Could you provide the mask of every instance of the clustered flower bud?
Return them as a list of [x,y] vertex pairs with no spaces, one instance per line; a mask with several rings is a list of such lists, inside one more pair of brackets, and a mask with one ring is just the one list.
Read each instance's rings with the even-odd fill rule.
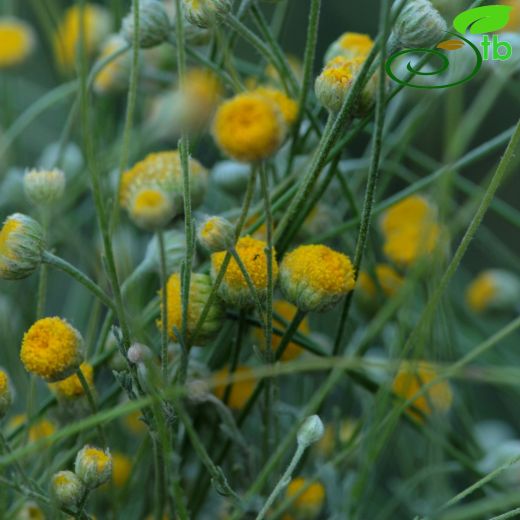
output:
[[78,452],[75,462],[75,472],[88,489],[93,489],[109,481],[112,475],[112,458],[109,451],[87,445]]
[[[171,24],[167,13],[162,2],[158,0],[141,0],[139,7],[139,35],[138,40],[140,48],[150,48],[161,44],[167,40],[171,29]],[[134,13],[130,12],[124,19],[122,25],[122,35],[129,44],[133,43],[135,29],[134,24]]]
[[81,502],[86,492],[85,486],[79,477],[74,473],[70,471],[61,471],[52,476],[52,492],[54,497],[60,506],[67,507],[75,507]]
[[24,177],[24,187],[25,193],[31,202],[37,205],[44,206],[49,206],[61,199],[64,193],[66,181],[64,172],[58,169],[48,170],[43,170],[33,169],[27,171]]
[[232,6],[232,0],[183,0],[183,7],[186,18],[189,22],[202,28],[210,27],[212,25],[217,21],[218,16],[222,16],[228,13]]

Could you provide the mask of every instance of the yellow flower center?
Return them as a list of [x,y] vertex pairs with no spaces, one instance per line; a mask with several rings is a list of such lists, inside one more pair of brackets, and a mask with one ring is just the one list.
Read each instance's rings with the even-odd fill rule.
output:
[[95,464],[98,472],[102,472],[111,461],[111,456],[104,452],[104,451],[97,448],[89,447],[84,450],[84,455],[87,460]]
[[492,273],[487,273],[485,272],[478,276],[469,287],[466,294],[466,301],[471,309],[476,312],[481,312],[486,309],[486,308],[495,295],[497,290]]
[[373,41],[369,36],[365,34],[355,33],[346,33],[339,39],[339,45],[344,49],[352,52],[353,54],[362,56],[363,55],[367,55],[373,47]]
[[15,260],[16,258],[12,249],[9,245],[9,239],[10,235],[21,227],[21,222],[15,219],[8,219],[4,224],[0,232],[0,255],[5,257],[11,260]]
[[339,56],[333,59],[327,64],[322,73],[327,82],[344,86],[349,85],[354,79],[358,73],[363,63],[362,58],[354,58],[350,59]]
[[0,370],[0,395],[4,395],[8,390],[8,378],[6,374],[3,370]]
[[294,502],[294,508],[305,510],[303,509],[311,508],[314,510],[321,507],[324,501],[325,495],[325,487],[319,482],[315,482],[309,485],[306,490],[302,492],[302,488],[307,485],[308,482],[302,477],[297,477],[291,481],[287,489],[287,496],[292,497],[297,496]]

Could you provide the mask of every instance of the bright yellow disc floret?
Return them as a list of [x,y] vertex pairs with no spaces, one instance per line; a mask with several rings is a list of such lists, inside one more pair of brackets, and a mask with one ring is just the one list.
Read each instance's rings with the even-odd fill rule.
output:
[[23,62],[28,56],[34,48],[34,35],[32,29],[24,22],[13,17],[2,17],[0,20],[0,68],[6,68]]
[[[80,397],[84,395],[84,389],[79,378],[76,374],[70,376],[63,380],[49,385],[52,391],[53,391],[59,396],[68,399],[72,399]],[[93,367],[88,363],[81,363],[80,368],[90,388],[94,388],[94,383],[93,379],[94,373]]]
[[303,514],[307,517],[312,518],[319,513],[323,505],[325,498],[325,489],[321,482],[317,482],[309,483],[304,477],[295,477],[289,484],[287,488],[286,494],[288,498],[296,497],[293,503],[292,508],[295,512]]
[[0,231],[0,255],[13,260],[17,260],[17,257],[12,247],[9,246],[9,239],[12,233],[21,228],[22,224],[21,222],[15,219],[8,219],[4,224]]
[[296,120],[298,112],[298,105],[294,100],[290,98],[281,90],[271,87],[258,87],[252,93],[256,93],[269,99],[276,104],[282,114],[287,125],[292,125]]
[[369,35],[360,33],[347,32],[342,35],[339,40],[339,44],[342,48],[347,50],[354,55],[361,56],[365,56],[369,53],[373,46],[373,40]]
[[282,290],[289,301],[295,304],[299,309],[307,311],[316,310],[325,310],[335,304],[340,299],[353,289],[355,284],[354,275],[354,269],[350,260],[346,255],[335,251],[323,245],[308,245],[298,247],[284,257],[280,268]]
[[245,162],[252,162],[264,159],[274,154],[282,144],[287,131],[287,127],[282,114],[276,103],[266,97],[253,92],[240,94],[225,102],[218,108],[213,125],[213,135],[219,147],[228,155],[237,160]]
[[[410,400],[421,391],[422,387],[432,382],[438,375],[436,370],[429,364],[425,362],[416,363],[404,362],[401,366],[393,382],[392,388],[394,393],[404,400]],[[448,382],[441,380],[428,387],[421,395],[412,400],[412,407],[407,410],[407,414],[420,421],[424,420],[422,415],[429,416],[433,411],[444,413],[450,409],[453,399],[452,391]]]
[[79,367],[82,360],[82,339],[78,331],[63,319],[56,317],[39,319],[25,334],[23,339],[20,356],[26,370],[37,375],[50,382],[58,381],[67,377]]
[[98,472],[103,472],[107,466],[107,465],[111,464],[112,458],[109,453],[99,448],[93,447],[88,447],[83,450],[83,454],[86,459],[95,465]]
[[[235,247],[237,253],[250,277],[254,287],[258,292],[259,297],[263,298],[266,294],[268,282],[268,269],[266,253],[267,244],[263,241],[255,239],[248,235],[239,239]],[[244,276],[235,259],[231,259],[226,270],[219,292],[224,301],[236,306],[252,305],[254,301]],[[214,279],[216,278],[226,255],[225,250],[211,255],[212,268],[211,272]],[[274,284],[278,277],[278,265],[273,250],[272,272]]]

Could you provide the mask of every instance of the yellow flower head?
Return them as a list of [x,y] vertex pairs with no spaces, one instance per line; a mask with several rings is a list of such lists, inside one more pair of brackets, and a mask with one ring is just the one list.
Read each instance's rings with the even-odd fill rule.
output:
[[142,420],[142,413],[138,410],[123,416],[123,422],[126,428],[133,434],[137,436],[144,434],[148,430],[145,424]]
[[198,230],[198,238],[200,243],[211,252],[217,252],[227,250],[234,246],[235,236],[235,231],[234,227],[229,221],[222,217],[214,216],[215,217],[210,217],[203,221]]
[[380,224],[385,240],[383,248],[386,256],[398,265],[408,266],[424,255],[433,252],[439,241],[441,230],[436,221],[436,210],[424,197],[414,195],[405,199],[388,209],[383,215]]
[[[245,366],[240,366],[236,368],[235,373],[238,377],[242,377],[245,379],[233,383],[230,395],[229,394],[228,405],[231,409],[238,410],[242,409],[246,404],[254,391],[256,383],[252,369]],[[229,368],[225,367],[214,374],[214,393],[219,399],[223,399],[230,375]]]
[[78,452],[75,462],[75,473],[82,481],[88,489],[93,489],[109,481],[112,474],[112,456],[108,450],[103,450],[99,448],[87,445]]
[[282,290],[286,298],[299,309],[305,311],[324,311],[330,309],[352,290],[355,284],[353,267],[350,258],[323,245],[305,245],[297,248],[284,257],[280,269],[280,281]]
[[148,186],[143,186],[134,192],[128,208],[128,213],[132,221],[140,227],[146,230],[155,230],[163,228],[166,224],[172,220],[175,214],[176,210],[172,199],[166,191],[159,187]]
[[[431,365],[425,362],[413,363],[407,362],[403,362],[394,379],[392,386],[392,390],[396,395],[404,400],[410,400],[420,391],[423,386],[428,384],[437,378],[437,372]],[[453,393],[448,382],[441,380],[431,386],[411,402],[413,408],[410,407],[407,412],[411,417],[422,422],[423,416],[430,416],[433,412],[442,413],[447,412],[451,407],[453,399]]]
[[[212,285],[211,278],[204,274],[192,273],[190,283],[190,289],[187,322],[187,331],[188,335],[196,344],[201,345],[213,338],[220,329],[223,317],[223,309],[220,301],[217,299],[213,302],[198,335],[194,337],[197,325],[212,289]],[[179,273],[172,274],[167,283],[167,314],[168,334],[174,340],[178,339],[175,333],[175,327],[180,333],[182,326],[181,277]],[[158,326],[162,327],[162,322],[159,320]]]
[[54,497],[60,506],[70,507],[74,507],[78,505],[82,499],[85,493],[85,486],[76,474],[70,471],[60,471],[53,476],[51,481],[52,491]]
[[185,99],[189,106],[189,115],[187,123],[188,127],[193,130],[199,130],[205,127],[209,123],[224,92],[222,84],[218,76],[208,70],[200,68],[192,68],[187,71],[184,82],[181,86],[181,90],[185,95]]
[[12,400],[12,396],[10,388],[9,379],[6,372],[0,368],[0,420],[4,417],[8,410],[11,404]]
[[[119,192],[120,205],[130,212],[132,207],[135,203],[136,194],[142,194],[143,190],[151,190],[148,194],[140,199],[143,208],[149,206],[146,202],[150,200],[151,191],[160,190],[167,195],[175,211],[181,211],[183,207],[183,200],[182,196],[183,190],[182,171],[179,151],[151,153],[143,160],[137,163],[122,175]],[[189,170],[192,192],[192,203],[195,207],[200,204],[205,195],[208,181],[208,172],[197,160],[189,159]]]
[[[104,66],[102,70],[97,74],[94,80],[93,87],[94,91],[100,94],[104,94],[117,91],[126,87],[126,82],[129,72],[129,53],[121,54]],[[98,59],[101,60],[105,59],[127,46],[123,37],[117,33],[108,38],[103,45]]]
[[[75,399],[84,395],[84,389],[77,375],[75,374],[55,383],[50,383],[49,385],[52,391],[59,397],[66,399]],[[94,380],[93,382],[94,372],[93,367],[88,363],[81,363],[80,368],[90,388],[94,389]]]
[[79,332],[66,321],[58,317],[51,317],[38,320],[25,334],[22,343],[20,358],[27,371],[38,375],[49,382],[53,382],[63,380],[77,370],[83,360],[82,347],[83,340]]
[[[293,305],[283,300],[278,300],[273,303],[273,311],[282,317],[286,322],[290,323],[294,317],[298,309]],[[289,361],[298,357],[303,353],[303,349],[297,344],[291,341],[287,346],[281,358],[284,361]],[[262,328],[255,328],[254,333],[260,347],[260,348],[264,348],[265,344],[265,335]],[[298,327],[298,332],[304,335],[309,334],[310,330],[309,324],[307,318],[305,318]],[[281,337],[276,334],[272,334],[272,348],[276,351],[281,341]],[[275,318],[273,318],[273,326],[284,330],[286,326]]]
[[[235,247],[236,251],[249,275],[258,294],[261,299],[265,298],[267,294],[268,274],[267,258],[265,251],[267,244],[263,241],[247,236],[239,239]],[[238,307],[245,307],[254,305],[254,299],[250,291],[245,278],[235,259],[231,259],[226,270],[224,277],[219,289],[219,294],[225,302]],[[211,255],[211,276],[215,280],[219,272],[227,252],[222,251]],[[278,265],[273,250],[272,267],[273,283],[276,283],[278,276]]]
[[517,275],[508,271],[495,269],[491,269],[482,272],[471,282],[466,291],[466,303],[472,311],[479,313],[490,310],[508,310],[514,309],[520,299],[520,281]]
[[[337,112],[339,111],[363,65],[364,61],[364,57],[346,58],[342,56],[337,56],[327,63],[321,73],[316,80],[315,87],[316,96],[321,104],[331,112]],[[373,104],[377,82],[374,75],[367,83],[354,108],[353,115],[358,116],[364,115]]]
[[80,46],[81,27],[83,26],[84,39],[87,55],[91,56],[109,33],[111,24],[111,17],[107,10],[95,4],[85,4],[83,15],[79,5],[72,6],[67,9],[54,37],[54,49],[57,61],[59,65],[63,70],[68,72],[74,69]]
[[[384,295],[391,298],[401,287],[404,281],[403,277],[392,267],[386,264],[378,264],[375,268],[375,274],[377,278],[377,281]],[[377,296],[377,288],[376,284],[369,274],[365,272],[361,272],[357,280],[357,284],[361,290],[368,298],[373,299]]]
[[[287,60],[289,67],[297,81],[301,84],[303,77],[303,65],[300,59],[296,56],[292,55],[288,55]],[[265,76],[268,78],[269,82],[281,88],[283,87],[283,82],[279,72],[277,68],[270,62],[265,69]]]
[[372,49],[374,43],[372,39],[369,35],[360,33],[346,32],[339,37],[336,41],[331,44],[325,55],[325,63],[329,63],[333,59],[339,56],[349,59],[356,58],[366,58]]
[[[56,429],[54,424],[50,421],[46,419],[41,419],[33,424],[29,429],[29,441],[34,442],[40,439],[48,437],[54,433]],[[24,414],[19,414],[10,418],[7,425],[7,431],[10,433],[15,431],[26,423],[28,417]]]
[[31,53],[34,48],[35,40],[34,32],[30,26],[21,20],[13,17],[0,17],[0,69],[9,67],[23,62]]
[[321,482],[314,482],[310,484],[304,477],[297,477],[292,479],[287,488],[286,493],[287,498],[294,498],[291,509],[297,516],[300,520],[309,519],[315,519],[320,512],[323,506],[325,499],[325,489]]
[[34,272],[39,266],[41,262],[44,245],[43,231],[39,223],[29,217],[22,214],[17,213],[10,216],[4,221],[0,234],[0,279],[12,280],[25,278]]
[[290,98],[281,90],[271,87],[259,87],[251,92],[267,98],[274,102],[282,114],[286,124],[290,126],[296,121],[298,110],[298,106],[297,102]]
[[117,452],[112,454],[112,481],[117,488],[123,488],[127,483],[130,477],[132,469],[132,462],[130,458],[122,453]]
[[278,105],[266,97],[253,92],[240,94],[220,105],[217,111],[213,125],[213,134],[217,144],[224,153],[239,161],[248,162],[258,161],[269,157],[275,153],[284,141],[287,131],[287,126]]

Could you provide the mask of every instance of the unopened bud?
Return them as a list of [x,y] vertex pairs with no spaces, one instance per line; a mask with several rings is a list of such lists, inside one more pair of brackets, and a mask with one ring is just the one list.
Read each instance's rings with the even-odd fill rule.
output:
[[306,447],[313,444],[321,439],[324,433],[324,426],[319,416],[317,415],[312,415],[307,418],[303,423],[300,428],[297,435],[297,439],[299,446]]

